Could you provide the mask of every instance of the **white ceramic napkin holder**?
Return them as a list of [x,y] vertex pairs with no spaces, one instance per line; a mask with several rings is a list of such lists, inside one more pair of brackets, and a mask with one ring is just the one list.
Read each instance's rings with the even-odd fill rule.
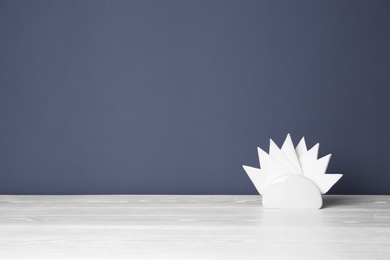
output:
[[243,167],[259,193],[262,195],[262,203],[264,208],[293,209],[320,209],[322,206],[322,194],[325,194],[342,176],[342,174],[326,174],[326,170],[331,156],[330,154],[318,159],[319,144],[317,144],[309,150],[307,149],[304,136],[295,149],[289,133],[280,149],[271,139],[270,142],[269,154],[258,147],[259,160],[261,169],[243,165]]

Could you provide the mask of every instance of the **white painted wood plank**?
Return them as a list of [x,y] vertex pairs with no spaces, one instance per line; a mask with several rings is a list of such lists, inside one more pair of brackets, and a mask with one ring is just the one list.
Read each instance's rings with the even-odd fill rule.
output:
[[55,196],[15,196],[1,195],[0,200],[0,259],[8,258],[93,259],[260,259],[390,259],[390,196],[342,196],[328,195],[324,196],[324,208],[320,210],[272,210],[261,208],[261,196],[211,196],[197,195],[193,196],[121,195]]

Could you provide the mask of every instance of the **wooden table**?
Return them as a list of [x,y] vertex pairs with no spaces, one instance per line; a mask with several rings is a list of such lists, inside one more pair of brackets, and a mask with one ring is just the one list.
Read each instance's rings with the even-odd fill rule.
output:
[[18,258],[31,259],[37,258],[62,259],[235,259],[390,259],[390,196],[342,196],[330,195],[324,196],[324,207],[320,210],[271,210],[261,207],[261,196],[216,196],[196,195],[192,196],[164,195],[110,195],[66,196],[16,196],[0,195],[0,259]]

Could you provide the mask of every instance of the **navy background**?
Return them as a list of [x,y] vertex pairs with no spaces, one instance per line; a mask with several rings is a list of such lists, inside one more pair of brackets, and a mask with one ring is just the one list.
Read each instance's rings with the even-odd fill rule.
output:
[[320,142],[320,155],[333,154],[328,171],[345,175],[329,193],[348,194],[390,194],[389,154],[390,108],[390,1],[371,1],[274,1],[184,0],[94,1],[0,1],[0,194],[135,194],[257,194],[242,168],[243,164],[259,167],[256,146],[268,149],[270,137],[280,146],[288,132],[296,144],[303,135],[310,146]]

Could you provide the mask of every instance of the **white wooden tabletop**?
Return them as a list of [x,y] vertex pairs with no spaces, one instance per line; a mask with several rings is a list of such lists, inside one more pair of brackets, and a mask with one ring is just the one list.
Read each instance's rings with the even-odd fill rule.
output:
[[27,259],[210,259],[390,259],[390,196],[342,196],[330,195],[324,196],[324,207],[320,210],[272,210],[261,207],[261,196],[228,196],[224,195],[212,196],[198,195],[190,196],[168,195],[107,195],[69,196],[20,196],[0,195],[0,259],[22,258]]

